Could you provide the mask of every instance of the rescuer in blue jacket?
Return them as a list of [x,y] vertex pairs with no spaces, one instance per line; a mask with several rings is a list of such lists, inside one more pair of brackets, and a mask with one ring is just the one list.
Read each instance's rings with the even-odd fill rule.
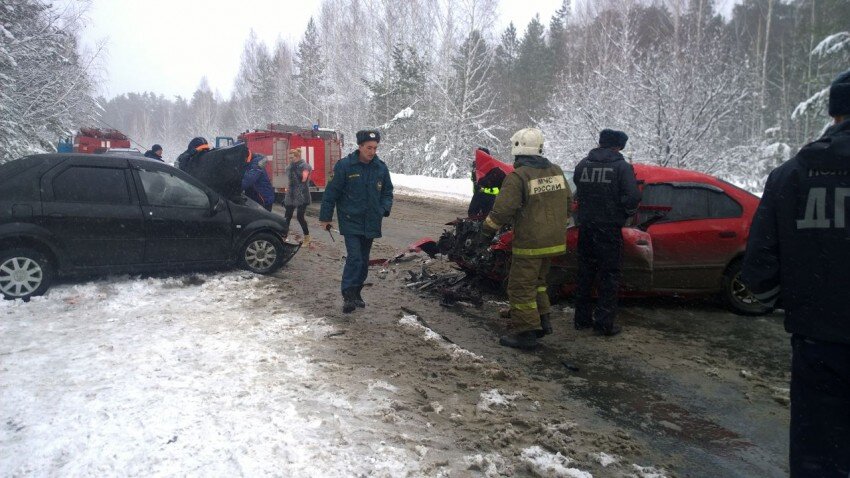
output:
[[779,298],[785,311],[785,329],[792,334],[790,454],[791,477],[849,477],[850,473],[850,298],[850,218],[847,213],[847,203],[850,196],[850,69],[837,77],[830,87],[829,112],[835,122],[820,139],[803,147],[795,157],[777,168],[769,175],[762,198],[751,227],[741,277],[755,297],[767,305],[774,305]]
[[243,176],[242,183],[242,188],[246,196],[258,203],[270,212],[274,204],[275,195],[274,190],[265,168],[267,158],[261,154],[253,153],[251,162]]
[[373,240],[381,236],[381,225],[383,218],[389,216],[393,198],[393,187],[388,169],[385,163],[379,159],[376,153],[380,140],[380,132],[372,130],[364,130],[356,133],[358,148],[335,165],[333,178],[328,184],[324,193],[319,218],[322,229],[330,229],[335,207],[337,212],[340,233],[344,236],[347,251],[341,286],[344,303],[343,308],[344,313],[352,312],[356,307],[365,307],[361,292],[368,273],[369,256]]

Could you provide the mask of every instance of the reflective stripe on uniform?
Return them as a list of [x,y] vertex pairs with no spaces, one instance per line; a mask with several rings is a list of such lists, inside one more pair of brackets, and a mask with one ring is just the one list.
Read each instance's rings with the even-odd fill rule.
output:
[[537,309],[537,305],[536,301],[534,302],[518,304],[511,304],[510,307],[511,309],[522,310],[533,310]]
[[486,227],[493,230],[498,230],[501,226],[493,221],[489,215],[485,220],[484,223],[485,227]]
[[566,244],[559,244],[561,245],[539,248],[512,248],[512,254],[518,256],[533,257],[554,254],[566,252]]
[[545,286],[539,286],[537,289],[537,291],[538,293],[543,292],[547,292],[547,287]]
[[494,188],[481,188],[481,191],[489,195],[498,195],[500,191],[501,190],[497,187],[492,187]]

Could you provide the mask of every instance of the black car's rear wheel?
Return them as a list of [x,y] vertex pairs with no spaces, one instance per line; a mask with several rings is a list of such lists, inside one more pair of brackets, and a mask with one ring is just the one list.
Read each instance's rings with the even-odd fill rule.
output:
[[742,260],[736,260],[728,266],[723,278],[723,284],[722,297],[727,306],[736,314],[748,316],[759,316],[771,312],[774,308],[765,305],[758,301],[740,279],[742,264]]
[[284,249],[283,241],[280,238],[268,233],[262,233],[254,236],[247,241],[240,252],[240,260],[244,268],[252,272],[263,274],[269,274],[274,272],[282,266],[287,255]]
[[53,270],[47,258],[41,253],[35,250],[26,248],[10,249],[0,255],[0,289],[5,299],[22,299],[27,300],[31,297],[43,294],[49,287],[52,277]]

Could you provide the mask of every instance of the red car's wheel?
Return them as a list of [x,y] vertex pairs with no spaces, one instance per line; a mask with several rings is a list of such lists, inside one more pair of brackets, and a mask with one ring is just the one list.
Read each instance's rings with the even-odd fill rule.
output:
[[757,316],[764,315],[773,311],[773,307],[766,306],[758,301],[747,288],[740,279],[742,265],[742,261],[739,259],[730,264],[724,274],[722,296],[727,306],[736,314],[748,316]]

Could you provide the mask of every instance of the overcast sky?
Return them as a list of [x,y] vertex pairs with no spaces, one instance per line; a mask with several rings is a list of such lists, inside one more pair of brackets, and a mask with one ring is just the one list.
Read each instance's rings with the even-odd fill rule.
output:
[[[92,51],[99,42],[107,42],[100,61],[102,84],[99,93],[108,98],[124,93],[150,91],[170,97],[178,95],[190,97],[197,87],[202,76],[206,75],[212,88],[226,97],[230,95],[245,41],[252,28],[260,39],[271,47],[279,36],[295,48],[303,34],[310,16],[318,13],[321,0],[94,0],[90,0],[86,26],[81,33],[83,45]],[[498,33],[512,20],[520,33],[537,12],[546,25],[563,0],[501,0]],[[718,9],[726,14],[735,0],[718,0]]]
[[[84,45],[91,49],[101,40],[107,41],[102,64],[103,84],[100,93],[107,97],[129,92],[151,91],[168,96],[182,95],[189,98],[197,87],[202,76],[206,75],[212,88],[226,97],[230,94],[244,44],[251,29],[270,47],[279,36],[293,46],[297,45],[311,15],[317,14],[321,0],[231,0],[227,1],[207,0],[91,0],[87,25],[81,35]],[[500,28],[513,20],[521,32],[536,12],[546,24],[562,0],[503,0],[501,8]]]

